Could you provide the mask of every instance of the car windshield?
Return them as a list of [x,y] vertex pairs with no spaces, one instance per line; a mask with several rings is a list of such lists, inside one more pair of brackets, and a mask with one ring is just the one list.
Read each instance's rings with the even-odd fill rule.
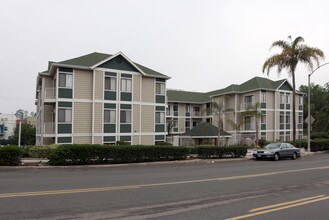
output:
[[266,149],[273,149],[280,148],[281,144],[279,143],[270,143],[272,144],[268,144],[265,148]]

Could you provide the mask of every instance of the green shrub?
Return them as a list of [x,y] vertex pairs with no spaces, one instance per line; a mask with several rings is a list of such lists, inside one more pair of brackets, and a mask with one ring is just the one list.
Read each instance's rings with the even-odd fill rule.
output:
[[198,156],[198,157],[203,159],[218,158],[232,157],[236,158],[238,157],[242,157],[246,156],[248,147],[238,146],[227,146],[223,147],[213,146],[197,146],[196,149]]
[[156,142],[156,144],[154,145],[161,146],[172,146],[172,143],[166,142]]
[[261,148],[265,146],[271,142],[266,141],[268,140],[260,139],[258,142],[258,144]]
[[51,153],[57,148],[57,146],[53,146],[49,145],[51,146],[36,146],[29,148],[28,155],[29,158],[48,158]]
[[91,164],[114,163],[133,163],[154,161],[175,160],[181,160],[185,159],[189,153],[189,149],[184,147],[162,146],[130,146],[126,145],[120,146],[92,145],[61,145],[52,152],[49,157],[49,165],[74,165]]
[[329,138],[329,134],[326,132],[312,132],[311,137],[311,139],[327,139]]
[[[314,139],[316,140],[311,140],[310,145],[311,143],[311,151],[313,152],[320,151],[324,151],[329,150],[329,139]],[[303,149],[307,150],[307,146],[308,144],[307,140],[297,140],[296,143],[296,147],[301,148],[305,148]],[[291,143],[292,145],[292,142]]]
[[21,164],[21,157],[23,153],[23,151],[20,147],[14,146],[7,146],[3,147],[0,147],[0,166],[16,166]]

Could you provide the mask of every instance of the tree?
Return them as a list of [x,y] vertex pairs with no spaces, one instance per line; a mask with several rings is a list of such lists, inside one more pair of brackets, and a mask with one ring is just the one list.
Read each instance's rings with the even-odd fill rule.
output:
[[256,142],[256,147],[258,147],[259,137],[258,138],[259,134],[259,119],[261,118],[262,114],[260,110],[261,104],[260,102],[256,102],[255,105],[251,105],[246,109],[248,110],[244,112],[243,111],[242,116],[251,116],[255,118],[255,128],[256,132],[255,136]]
[[217,146],[220,146],[220,129],[222,128],[223,122],[223,117],[222,117],[224,113],[233,111],[233,109],[229,108],[225,108],[225,102],[224,104],[225,98],[225,96],[221,101],[217,103],[218,102],[212,102],[209,108],[206,109],[206,111],[209,115],[210,114],[215,117],[215,120],[213,121],[217,121],[218,133],[217,142]]
[[[21,127],[21,145],[35,145],[36,130],[35,126],[34,126],[30,124],[22,124]],[[14,134],[11,138],[12,141],[11,142],[15,144],[18,144],[19,126],[16,126],[15,131],[14,129]]]
[[241,128],[244,124],[245,123],[244,119],[240,114],[239,116],[239,120],[235,123],[233,120],[229,119],[226,121],[232,126],[233,130],[234,130],[239,134],[238,143],[240,146],[240,132]]
[[281,53],[275,54],[269,57],[265,62],[262,69],[263,73],[267,70],[267,76],[273,67],[277,67],[277,72],[279,76],[284,68],[287,70],[290,77],[292,77],[293,91],[293,144],[296,145],[296,107],[295,109],[296,101],[295,103],[296,95],[296,89],[295,76],[296,68],[298,63],[303,63],[313,71],[314,61],[318,67],[319,65],[319,60],[324,58],[324,53],[319,49],[314,47],[310,47],[303,43],[304,39],[300,36],[292,40],[291,36],[287,37],[289,41],[279,40],[272,43],[271,48],[276,47],[281,48]]

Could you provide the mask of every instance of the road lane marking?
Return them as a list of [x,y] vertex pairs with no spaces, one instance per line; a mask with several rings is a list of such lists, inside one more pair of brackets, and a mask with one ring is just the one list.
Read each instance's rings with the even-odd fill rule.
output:
[[286,205],[288,205],[296,203],[305,201],[315,199],[326,196],[324,195],[321,195],[317,196],[311,197],[295,200],[291,201],[277,204],[273,205],[271,205],[263,207],[253,209],[248,212],[256,212],[264,210],[278,207]]
[[243,219],[256,216],[261,215],[268,213],[282,210],[291,208],[308,204],[316,202],[319,202],[324,200],[328,200],[329,198],[329,196],[325,197],[324,197],[312,200],[305,201],[300,203],[296,203],[291,205],[278,207],[278,208],[271,209],[262,211],[249,214],[244,215],[231,218],[225,220],[236,220]]
[[12,193],[8,193],[0,194],[0,198],[20,197],[33,196],[52,195],[66,194],[83,193],[92,192],[109,191],[120,190],[133,189],[140,188],[137,186],[120,186],[116,187],[112,187],[92,188],[78,189],[62,190],[42,191],[30,192]]
[[168,186],[173,185],[196,183],[216,181],[222,181],[235,180],[251,178],[269,176],[290,173],[307,171],[318,170],[329,169],[329,166],[322,166],[324,167],[303,168],[305,169],[288,170],[272,172],[245,175],[235,176],[224,177],[204,179],[192,180],[183,181],[169,182],[158,183],[144,184],[137,185],[115,186],[111,187],[93,188],[72,189],[66,190],[58,190],[44,191],[28,192],[6,193],[0,194],[0,198],[18,197],[29,196],[55,195],[59,194],[82,193],[94,192],[107,191],[124,190],[129,189],[134,189],[144,187]]

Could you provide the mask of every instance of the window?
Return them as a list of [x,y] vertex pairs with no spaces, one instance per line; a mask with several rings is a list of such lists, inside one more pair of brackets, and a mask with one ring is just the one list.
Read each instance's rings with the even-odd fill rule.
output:
[[131,110],[121,110],[120,113],[120,123],[131,123]]
[[156,82],[156,94],[161,95],[165,95],[165,84],[163,83]]
[[284,115],[280,115],[280,124],[284,124]]
[[58,122],[67,123],[73,122],[72,121],[72,110],[70,109],[58,109]]
[[190,129],[190,121],[191,120],[187,119],[185,121],[185,127],[188,129]]
[[72,88],[73,75],[72,74],[64,73],[59,73],[59,87],[66,88]]
[[121,91],[126,92],[131,92],[132,90],[132,80],[130,79],[122,78],[121,81]]
[[200,116],[200,107],[196,106],[198,107],[193,107],[194,115],[195,116]]
[[282,93],[280,93],[280,104],[284,104],[284,94]]
[[303,105],[303,96],[299,96],[299,105]]
[[298,119],[298,123],[301,124],[303,123],[303,116],[299,115]]
[[261,92],[261,101],[262,103],[266,103],[266,92]]
[[113,124],[116,123],[116,110],[104,110],[104,123],[109,123]]
[[116,89],[116,78],[114,77],[105,77],[105,90],[110,90],[115,91]]
[[244,99],[244,103],[245,107],[244,105],[245,109],[249,108],[252,104],[252,98],[254,97],[250,96],[245,96]]
[[290,104],[290,94],[286,94],[286,104]]
[[251,118],[252,117],[249,116],[245,117],[245,130],[251,130],[252,129],[251,122]]
[[190,112],[190,105],[188,104],[186,104],[186,109],[185,110],[187,113]]
[[164,112],[156,112],[156,114],[155,123],[159,123],[164,124],[165,122],[165,116]]
[[286,115],[286,123],[289,124],[290,122],[290,115]]
[[266,114],[262,114],[261,117],[261,124],[266,124]]

